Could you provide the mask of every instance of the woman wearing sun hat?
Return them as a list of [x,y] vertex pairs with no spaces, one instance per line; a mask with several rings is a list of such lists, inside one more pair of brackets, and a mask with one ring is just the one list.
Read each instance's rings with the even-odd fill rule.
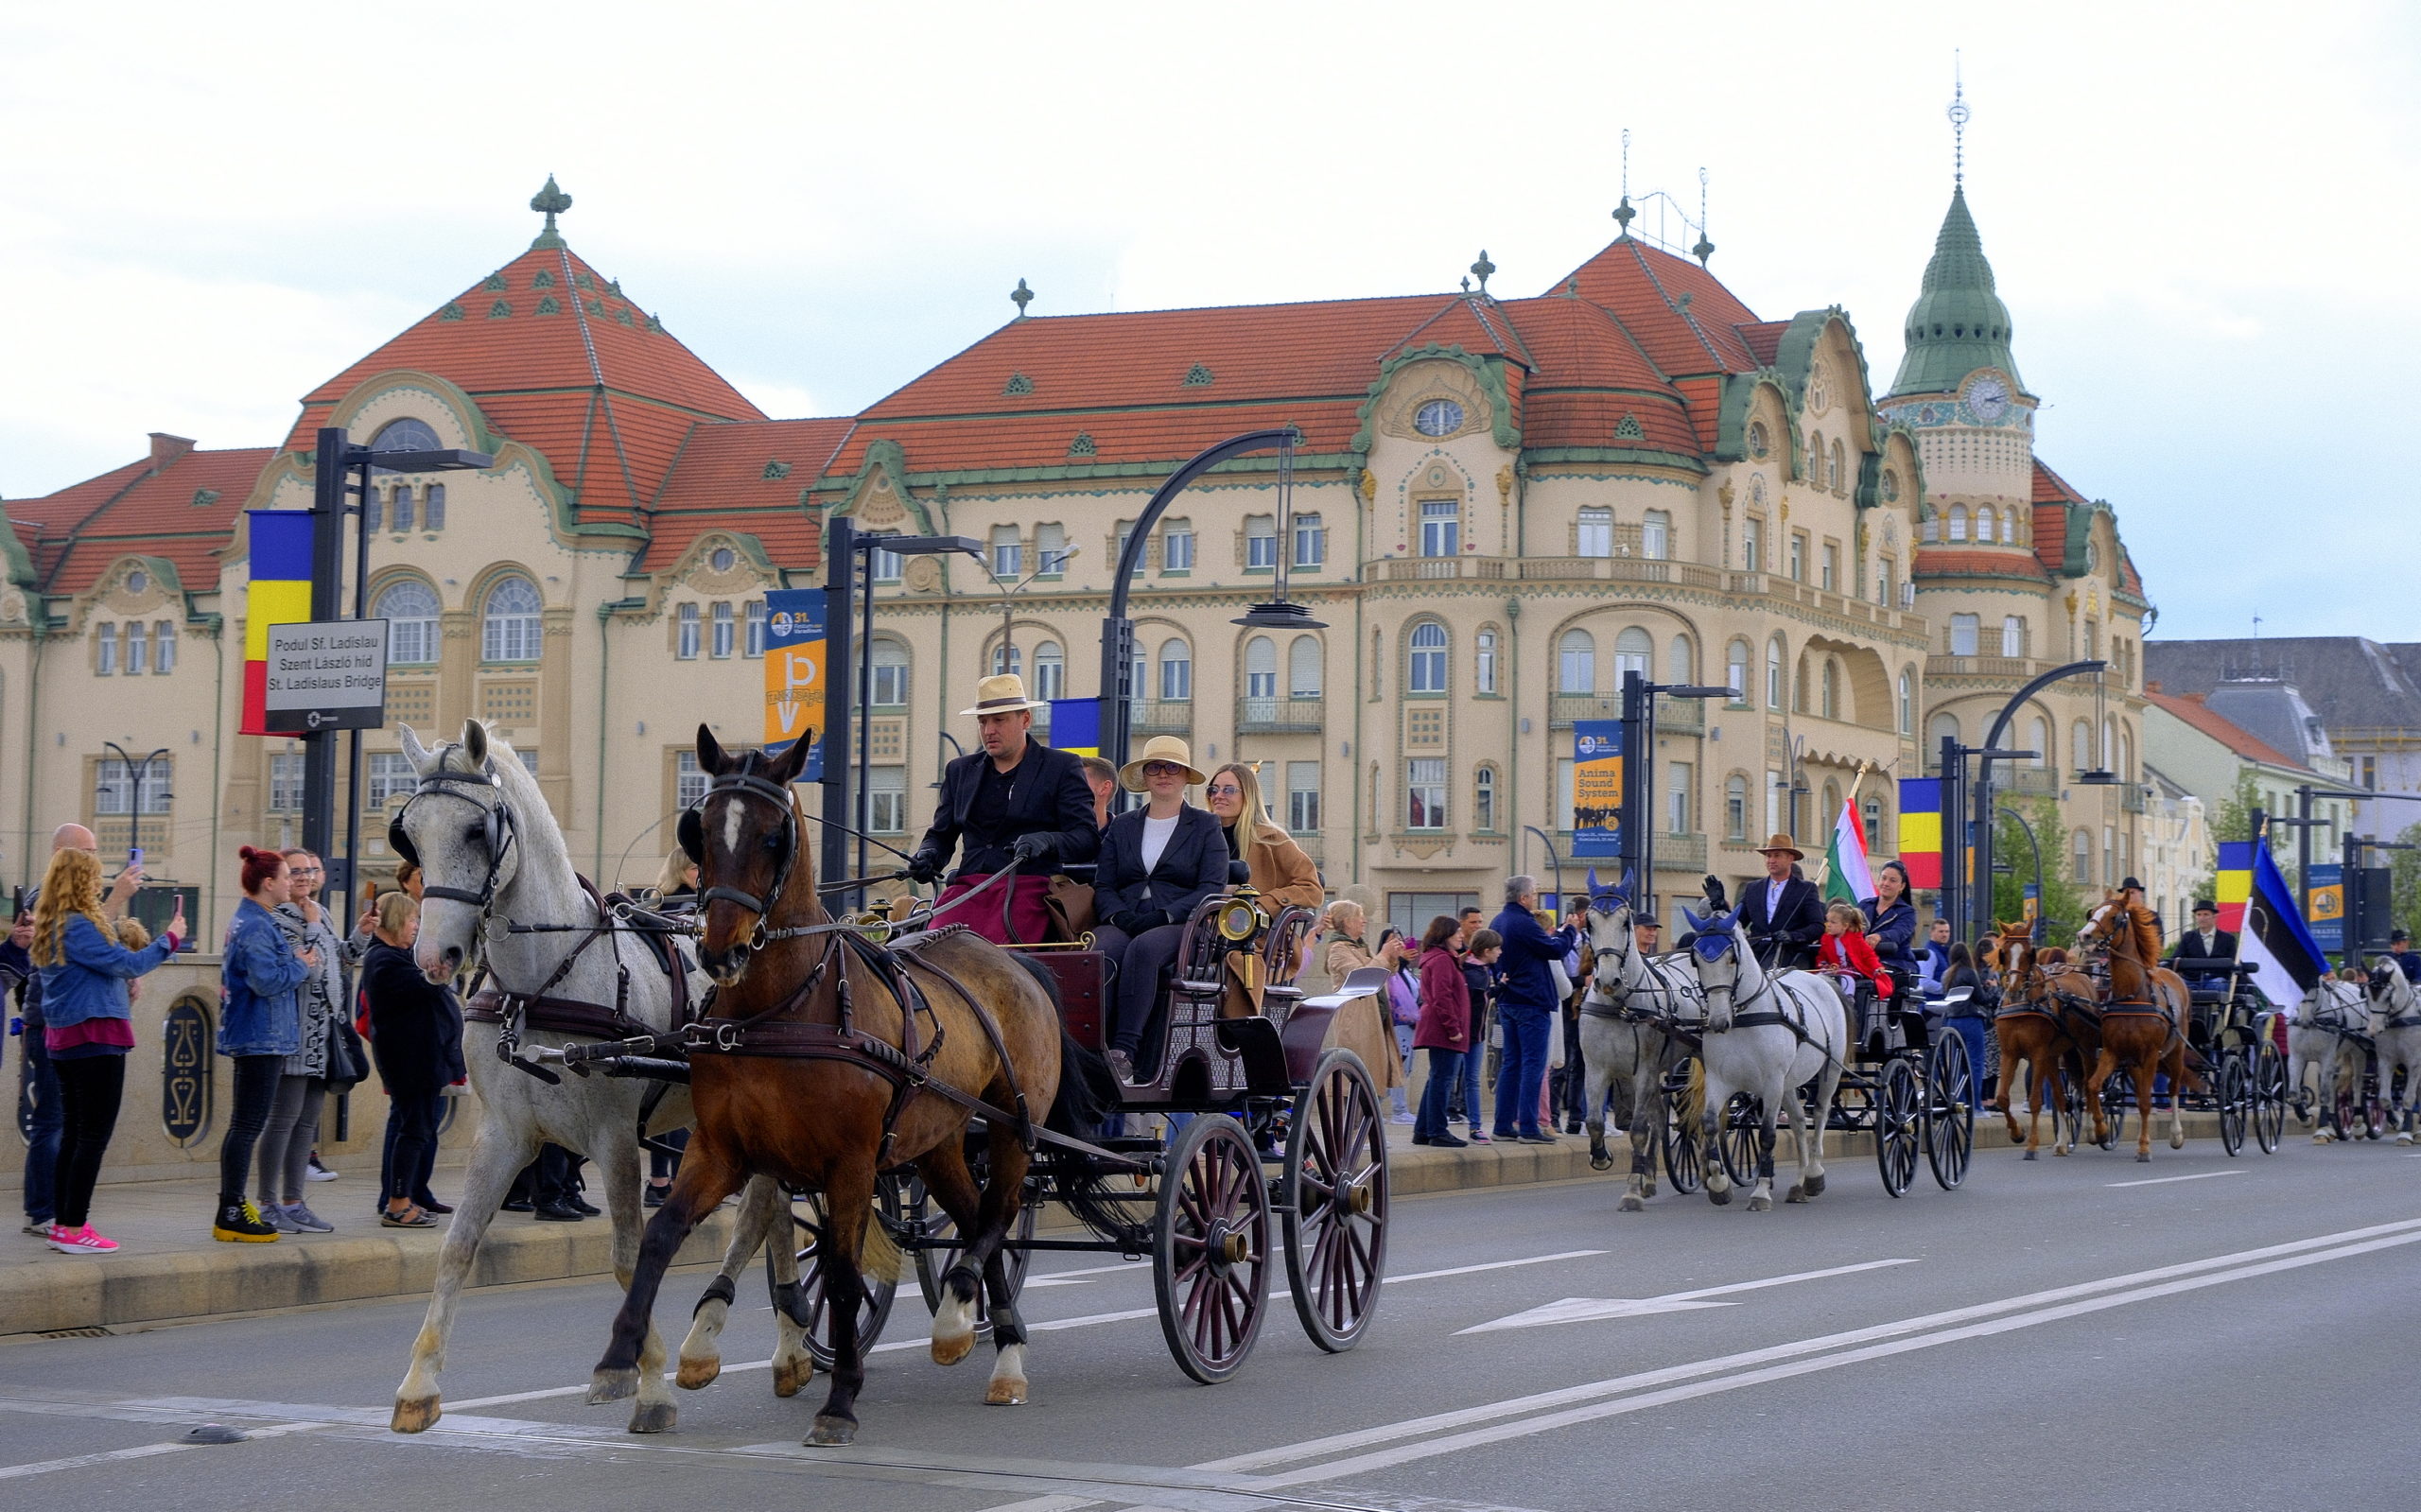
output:
[[1116,1073],[1131,1084],[1149,1078],[1154,1067],[1138,1067],[1138,1056],[1159,1036],[1146,1034],[1160,1005],[1158,971],[1173,960],[1182,941],[1182,924],[1199,904],[1226,888],[1229,860],[1225,832],[1210,811],[1186,802],[1186,790],[1206,781],[1183,739],[1160,735],[1119,773],[1122,787],[1147,795],[1146,806],[1114,816],[1102,837],[1095,879],[1096,947],[1119,962],[1109,1035],[1108,1058]]

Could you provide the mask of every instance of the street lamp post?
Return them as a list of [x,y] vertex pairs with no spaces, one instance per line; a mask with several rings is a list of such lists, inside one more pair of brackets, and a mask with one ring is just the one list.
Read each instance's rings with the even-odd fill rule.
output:
[[2045,876],[2039,841],[2029,822],[2016,808],[2001,806],[1996,808],[1996,813],[2017,823],[2028,839],[2033,860],[2035,880],[2034,887],[2037,913],[2031,927],[2031,933],[2038,943],[2044,925],[2042,907],[2046,895]]
[[[2019,709],[2041,689],[2065,678],[2102,671],[2108,664],[2099,659],[2085,659],[2060,666],[2029,681],[2009,698],[1993,723],[1979,748],[1960,748],[1962,753],[1982,756],[1973,791],[1973,822],[1977,874],[1983,878],[1984,914],[1989,914],[1990,885],[1994,807],[1991,765],[1994,760],[2018,759],[2021,754],[2001,752],[1998,747]],[[1953,876],[1963,885],[1958,895],[1973,909],[1963,893],[1965,848],[1957,831],[1961,826],[1959,809],[1944,807],[1949,821],[1943,842],[1946,891]],[[1989,927],[1989,918],[1970,913],[1964,933],[1972,938]],[[1946,739],[1943,777],[1963,779],[1963,765],[1954,774],[1947,753],[1956,742]],[[2107,773],[2080,773],[2080,781],[2115,782]]]
[[140,850],[140,824],[145,784],[151,762],[169,756],[168,748],[156,748],[138,762],[116,741],[103,741],[105,748],[115,753],[128,775],[131,786],[129,812],[130,825],[129,835],[130,864]]
[[1623,822],[1620,839],[1624,864],[1635,874],[1631,888],[1635,906],[1646,912],[1651,905],[1655,893],[1653,875],[1654,703],[1659,694],[1697,701],[1732,697],[1730,686],[1663,685],[1650,682],[1634,669],[1623,673],[1622,704],[1624,767]]

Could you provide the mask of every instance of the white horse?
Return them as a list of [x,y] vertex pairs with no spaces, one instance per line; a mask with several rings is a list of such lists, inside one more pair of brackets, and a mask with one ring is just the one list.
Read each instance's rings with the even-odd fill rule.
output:
[[[1761,1099],[1763,1112],[1756,1175],[1747,1206],[1750,1211],[1769,1210],[1777,1119],[1786,1108],[1798,1146],[1800,1177],[1788,1193],[1788,1202],[1805,1202],[1823,1191],[1821,1143],[1844,1068],[1847,1035],[1846,1008],[1835,987],[1814,973],[1796,970],[1768,972],[1735,930],[1738,910],[1701,918],[1685,908],[1682,912],[1697,934],[1691,955],[1707,1002],[1700,1057],[1706,1073],[1703,1133],[1706,1190],[1713,1203],[1729,1203],[1731,1183],[1716,1156],[1727,1104],[1736,1089]],[[1817,1086],[1812,1128],[1796,1090],[1811,1082]]]
[[1632,1163],[1619,1211],[1640,1211],[1656,1191],[1657,1133],[1662,1123],[1661,1083],[1678,1055],[1663,1025],[1687,1006],[1703,1003],[1695,975],[1679,961],[1650,961],[1635,947],[1631,906],[1621,891],[1598,891],[1593,875],[1587,922],[1595,961],[1577,1020],[1588,1093],[1586,1106],[1593,1169],[1609,1171],[1614,1163],[1606,1144],[1606,1104],[1612,1091],[1620,1128],[1629,1132]]
[[2316,1078],[2319,1125],[2312,1137],[2317,1145],[2350,1137],[2338,1121],[2337,1090],[2342,1084],[2360,1087],[2366,1053],[2359,1036],[2368,1033],[2370,1014],[2357,986],[2325,975],[2304,1000],[2288,1030],[2289,1061],[2286,1080],[2290,1094],[2300,1103],[2308,1072]]
[[[2409,1145],[2415,1141],[2415,1112],[2421,1108],[2421,992],[2391,961],[2375,965],[2369,982],[2369,1029],[2377,1048],[2377,1071],[2382,1098],[2389,1100],[2397,1129],[2396,1143]],[[2394,1074],[2399,1065],[2406,1069],[2406,1087],[2399,1111],[2393,1099]]]
[[[415,962],[431,981],[447,982],[479,955],[501,989],[611,1007],[653,1031],[672,1027],[671,982],[643,944],[627,931],[593,932],[609,922],[574,873],[562,834],[535,781],[511,745],[466,720],[461,741],[429,751],[409,726],[399,726],[400,744],[420,780],[420,790],[393,823],[422,868],[424,892]],[[593,1160],[605,1190],[617,1278],[628,1286],[642,1226],[639,1122],[650,1084],[640,1080],[525,1072],[498,1054],[504,1025],[474,1021],[465,1025],[463,1052],[481,1115],[460,1201],[443,1244],[436,1285],[390,1421],[396,1433],[424,1432],[443,1415],[437,1382],[459,1300],[482,1239],[518,1173],[550,1141]],[[732,1277],[771,1235],[776,1283],[796,1281],[788,1204],[769,1180],[745,1191],[723,1276]],[[663,1345],[651,1330],[630,1430],[640,1433],[669,1431],[677,1416],[662,1375]],[[700,1308],[682,1359],[682,1384],[702,1386],[721,1369],[713,1343],[728,1308],[716,1288]],[[802,1387],[813,1370],[801,1330],[777,1307],[776,1386]],[[686,1088],[677,1088],[656,1108],[656,1127],[676,1128],[689,1120]],[[570,1035],[534,1032],[520,1034],[520,1055],[571,1042]],[[690,987],[703,994],[706,979],[692,970]]]

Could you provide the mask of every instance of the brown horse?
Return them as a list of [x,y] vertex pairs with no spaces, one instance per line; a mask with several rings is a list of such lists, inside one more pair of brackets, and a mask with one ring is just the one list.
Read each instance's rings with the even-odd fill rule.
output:
[[[831,1332],[832,1385],[808,1443],[852,1442],[866,1343],[858,1336],[866,1269],[897,1271],[898,1250],[873,1217],[879,1173],[912,1165],[967,1243],[945,1280],[931,1346],[936,1363],[955,1364],[972,1351],[978,1282],[987,1286],[997,1359],[984,1399],[996,1405],[1025,1401],[1025,1334],[1008,1287],[1001,1248],[1018,1215],[1032,1152],[1023,1123],[1028,1109],[1052,1109],[1050,1125],[1065,1129],[1092,1112],[1081,1074],[1062,1082],[1063,1050],[1071,1051],[1047,976],[1019,958],[967,931],[943,928],[885,950],[831,919],[820,902],[803,816],[792,792],[811,741],[803,737],[780,755],[727,754],[702,725],[696,752],[711,784],[680,830],[700,864],[703,964],[719,983],[706,1018],[687,1036],[697,1125],[671,1193],[647,1228],[636,1273],[589,1390],[591,1402],[628,1396],[662,1272],[694,1224],[755,1173],[823,1194],[827,1220],[815,1254]],[[987,1108],[988,1179],[980,1186],[967,1160],[971,1099]]]
[[[2120,894],[2111,893],[2079,933],[2079,945],[2106,949],[2110,971],[2110,998],[2103,1007],[2099,1049],[2086,1085],[2090,1094],[2097,1094],[2113,1071],[2125,1065],[2134,1082],[2139,1115],[2138,1162],[2150,1162],[2154,1081],[2163,1071],[2168,1076],[2171,1119],[2170,1148],[2184,1148],[2183,1093],[2201,1085],[2199,1076],[2189,1085],[2189,1049],[2185,1034],[2189,999],[2186,983],[2176,972],[2153,964],[2156,955],[2139,935],[2138,920]],[[2097,1096],[2095,1114],[2097,1141],[2108,1134]]]
[[[2045,1111],[2060,1094],[2060,1065],[2074,1048],[2062,1024],[2058,1002],[2051,997],[2029,922],[1996,923],[1997,934],[1989,940],[2003,982],[2001,1002],[1994,1026],[1999,1047],[2000,1077],[1994,1105],[2004,1117],[2012,1144],[2022,1137],[2009,1096],[2024,1063],[2029,1078],[2029,1122],[2023,1136],[2026,1160],[2039,1159],[2041,1121]],[[2053,1113],[2054,1155],[2069,1154],[2057,1113]]]

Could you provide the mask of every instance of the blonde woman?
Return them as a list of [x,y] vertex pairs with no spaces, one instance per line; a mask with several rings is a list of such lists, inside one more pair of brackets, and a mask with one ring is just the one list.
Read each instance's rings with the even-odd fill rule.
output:
[[[1341,1004],[1332,1018],[1323,1047],[1350,1049],[1362,1060],[1378,1091],[1401,1091],[1403,1086],[1402,1065],[1397,1054],[1391,1027],[1377,997],[1364,996]],[[1340,988],[1351,971],[1377,964],[1366,941],[1367,915],[1362,904],[1341,898],[1329,906],[1320,937],[1320,958],[1332,988]]]
[[660,906],[679,900],[695,900],[700,865],[686,851],[676,847],[668,855],[654,885],[655,902]]
[[1285,830],[1268,817],[1256,776],[1249,766],[1231,762],[1215,770],[1205,789],[1206,803],[1225,833],[1229,859],[1247,861],[1250,885],[1262,895],[1272,913],[1287,905],[1318,909],[1324,895],[1315,864]]
[[173,955],[187,929],[181,899],[166,932],[139,950],[120,946],[103,912],[97,857],[86,849],[62,849],[52,854],[36,909],[30,958],[41,973],[45,1027],[44,1042],[61,1094],[62,1132],[54,1170],[54,1211],[46,1242],[54,1250],[77,1256],[114,1252],[118,1243],[93,1231],[89,1222],[90,1202],[121,1103],[127,1052],[134,1046],[129,985]]

